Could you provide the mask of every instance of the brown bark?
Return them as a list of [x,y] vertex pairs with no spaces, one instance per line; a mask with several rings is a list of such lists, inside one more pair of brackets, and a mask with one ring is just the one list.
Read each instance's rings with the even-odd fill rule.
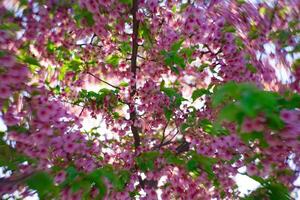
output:
[[[137,66],[138,46],[138,38],[139,22],[136,17],[136,16],[138,9],[138,0],[133,0],[132,11],[131,9],[133,19],[132,26],[133,26],[132,41],[132,46],[131,63],[131,67],[130,69],[133,76],[132,78],[136,81]],[[132,101],[130,105],[130,120],[133,122],[131,126],[131,130],[133,134],[134,140],[134,145],[136,149],[139,147],[140,143],[140,138],[139,131],[138,127],[135,126],[135,122],[137,117],[137,114],[134,105],[134,100],[136,93],[136,84],[134,81],[134,83],[131,87],[130,97]]]

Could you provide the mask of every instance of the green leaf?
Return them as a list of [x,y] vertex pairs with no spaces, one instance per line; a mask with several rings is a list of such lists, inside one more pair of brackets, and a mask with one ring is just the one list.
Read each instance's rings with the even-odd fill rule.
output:
[[37,191],[39,195],[40,198],[45,197],[46,194],[51,192],[51,188],[53,187],[53,181],[49,174],[43,172],[40,172],[36,173],[27,179],[26,182],[29,188]]
[[204,63],[200,65],[197,70],[200,72],[202,72],[205,68],[209,67],[209,64],[208,63]]
[[126,54],[132,51],[130,50],[132,49],[130,43],[128,42],[121,42],[120,45],[121,52],[124,54]]
[[185,10],[190,4],[188,2],[186,3],[181,3],[180,6],[180,13],[184,12]]
[[189,59],[191,56],[192,56],[195,51],[195,48],[191,47],[193,48],[183,48],[180,50],[180,54],[186,55]]
[[198,169],[198,161],[195,159],[191,159],[187,162],[186,167],[188,171],[194,171]]
[[152,34],[148,24],[146,23],[142,23],[139,30],[139,34],[140,38],[143,38],[144,40],[144,47],[146,50],[150,50],[148,49],[152,48],[153,44]]
[[60,81],[64,80],[66,74],[68,70],[68,66],[67,65],[63,65],[60,70],[60,72],[58,76],[58,78]]
[[[67,73],[68,72],[75,72],[73,73],[78,74],[82,69],[83,61],[78,58],[75,58],[69,61],[65,61],[63,65],[60,69],[60,72],[58,77],[60,81],[64,80],[65,76]],[[76,74],[73,78],[73,81],[75,81],[77,77]]]
[[193,101],[194,101],[200,97],[204,95],[207,95],[212,94],[206,89],[200,88],[202,89],[197,89],[192,93],[192,97]]
[[229,104],[222,108],[220,112],[218,117],[218,121],[221,122],[224,120],[231,122],[236,121],[238,119],[240,111],[240,107],[233,103]]
[[50,53],[54,53],[56,48],[54,43],[50,41],[48,41],[47,46],[47,51]]
[[97,198],[102,199],[102,197],[104,197],[106,193],[107,189],[105,184],[104,183],[104,182],[101,177],[102,175],[102,171],[101,169],[97,169],[95,170],[89,174],[88,174],[86,178],[93,183],[94,183],[95,187],[99,190],[99,194]]
[[84,190],[82,191],[86,192],[90,191],[92,185],[91,185],[90,181],[83,179],[76,181],[71,184],[71,188],[72,192],[76,192],[80,190]]
[[262,7],[260,8],[259,9],[259,14],[262,16],[266,16],[264,15],[268,12],[267,11],[266,7]]
[[234,26],[231,25],[227,25],[223,27],[222,31],[225,32],[229,32],[233,33],[237,31],[236,30]]
[[67,183],[69,183],[73,181],[78,175],[78,171],[72,166],[71,166],[66,169],[67,177],[65,181]]
[[265,148],[269,146],[267,142],[264,137],[264,134],[261,132],[253,132],[249,133],[244,133],[240,134],[241,139],[246,143],[249,144],[249,142],[254,142],[252,141],[258,140],[260,142],[260,146]]
[[165,93],[167,96],[171,98],[177,96],[177,91],[173,88],[167,88],[165,87],[160,90]]
[[259,37],[259,33],[256,26],[252,25],[249,32],[248,31],[248,36],[251,40],[256,39]]
[[202,155],[200,155],[194,152],[191,152],[192,156],[192,158],[187,162],[186,167],[188,171],[197,171],[199,168],[202,172],[203,169],[207,174],[209,179],[212,180],[215,178],[215,175],[213,171],[213,165],[218,161],[214,158],[206,157]]
[[161,53],[164,57],[165,64],[170,67],[171,70],[177,74],[179,74],[179,71],[177,67],[179,67],[183,69],[185,68],[185,61],[183,57],[180,54],[186,53],[186,55],[190,54],[191,55],[193,51],[192,50],[184,49],[183,50],[181,53],[178,52],[184,40],[180,40],[172,44],[170,51],[162,50]]
[[248,63],[247,62],[246,67],[250,72],[255,73],[257,72],[257,70],[252,64]]
[[19,57],[21,61],[23,61],[25,63],[36,66],[40,66],[40,65],[37,59],[27,55],[22,55],[24,56]]
[[173,60],[174,64],[182,68],[183,69],[185,69],[185,65],[184,58],[179,56],[174,56]]
[[248,176],[251,178],[255,180],[261,184],[261,187],[252,192],[244,198],[241,199],[246,200],[255,200],[260,199],[279,200],[289,200],[293,199],[291,196],[289,191],[287,187],[280,183],[274,182],[268,181],[270,180],[265,180],[260,177],[256,176]]
[[14,126],[8,126],[7,129],[9,131],[15,131],[19,133],[24,133],[28,132],[28,129],[23,126],[20,126],[16,125]]
[[166,160],[167,162],[171,164],[182,165],[186,162],[178,156],[173,154],[171,151],[165,151],[163,155],[163,156]]
[[129,85],[130,84],[126,82],[122,82],[118,85],[121,87],[128,87]]
[[173,43],[171,46],[171,51],[175,52],[179,52],[178,51],[181,47],[184,41],[185,40],[182,39],[178,40],[179,41]]
[[267,113],[267,117],[266,115],[267,120],[267,124],[269,127],[270,128],[274,130],[280,130],[284,128],[284,123],[280,117],[279,114],[275,115],[272,113]]
[[1,24],[0,25],[0,30],[7,30],[16,31],[20,30],[20,28],[18,24],[14,23],[3,23]]
[[117,112],[113,112],[112,114],[114,119],[119,119],[120,118],[120,114]]
[[110,64],[114,67],[117,67],[119,64],[120,57],[118,55],[114,54],[112,55],[110,55],[105,58],[105,62],[108,64]]
[[172,118],[173,111],[172,110],[167,108],[166,106],[164,109],[165,116],[168,122],[169,120],[170,122],[171,116]]
[[296,59],[293,61],[292,67],[293,71],[296,71],[300,66],[300,58]]
[[235,97],[237,94],[238,86],[233,82],[229,82],[221,86],[217,86],[212,96],[212,106],[215,107],[216,107],[225,101],[226,101],[231,97]]
[[243,38],[237,37],[236,36],[235,43],[239,49],[243,49],[245,46],[242,39]]
[[159,152],[155,151],[149,151],[151,152],[146,152],[142,153],[139,157],[136,158],[136,162],[138,166],[141,170],[145,172],[151,170],[155,169],[154,168],[154,163],[156,159],[159,155]]
[[2,140],[0,140],[1,144],[0,145],[0,166],[3,167],[13,170],[17,169],[18,167],[16,162],[15,161],[16,153],[14,149],[8,145]]
[[180,73],[177,67],[171,66],[170,67],[171,71],[178,75],[180,74]]
[[28,0],[19,0],[20,4],[20,6],[26,6],[28,4]]
[[112,184],[114,187],[115,188],[120,190],[122,187],[121,183],[119,182],[119,178],[117,176],[114,172],[113,168],[110,166],[106,166],[102,168],[101,171],[102,176],[106,177]]
[[243,4],[246,3],[246,0],[237,0],[235,1],[239,4]]
[[184,132],[190,127],[190,125],[186,123],[183,123],[180,128],[181,128],[181,131]]
[[269,194],[270,200],[290,200],[293,198],[290,195],[289,191],[283,184],[277,183],[271,183],[273,184],[269,184],[265,187],[269,190]]
[[182,97],[182,95],[178,93],[177,92],[174,88],[168,88],[164,86],[164,82],[162,82],[160,88],[160,90],[166,94],[170,99],[172,103],[172,106],[179,107],[183,101],[186,101],[186,99]]
[[207,119],[204,119],[200,121],[199,126],[202,127],[203,130],[208,133],[212,131],[213,127],[212,123]]
[[288,52],[291,53],[296,53],[300,52],[300,44],[297,44],[292,51]]
[[289,32],[285,30],[280,30],[282,31],[278,31],[277,34],[277,38],[278,38],[280,42],[285,43],[286,43],[286,42],[289,38],[290,37],[290,33]]
[[257,113],[257,111],[261,109],[260,103],[258,102],[259,94],[255,95],[253,94],[256,94],[251,91],[248,91],[246,90],[241,94],[242,96],[240,100],[240,107],[243,112],[248,116],[251,117],[255,117]]
[[73,60],[71,60],[68,64],[68,69],[69,69],[74,72],[78,72],[80,70],[80,66],[83,64],[81,60],[75,59]]
[[119,0],[121,3],[129,5],[132,5],[132,0]]
[[125,189],[123,188],[127,185],[125,184],[128,183],[130,179],[130,175],[129,171],[123,170],[119,172],[118,175],[118,180],[119,182],[117,188],[119,190]]
[[89,26],[93,26],[95,22],[93,18],[93,14],[90,12],[85,8],[80,8],[78,4],[74,4],[73,8],[74,10],[74,18],[78,26],[80,26],[84,23],[83,22],[87,24]]
[[7,53],[7,52],[0,50],[0,58],[6,55]]
[[282,105],[284,108],[289,109],[299,108],[300,106],[300,95],[296,93],[292,94],[290,98],[286,101],[286,104]]

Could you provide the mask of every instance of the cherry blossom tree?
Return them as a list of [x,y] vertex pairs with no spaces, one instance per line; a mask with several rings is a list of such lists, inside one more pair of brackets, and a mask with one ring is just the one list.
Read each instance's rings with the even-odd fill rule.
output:
[[[239,0],[166,0],[5,0],[0,2],[0,116],[7,128],[0,135],[0,165],[3,172],[0,181],[0,194],[4,199],[23,198],[37,194],[40,199],[148,199],[192,199],[292,199],[292,192],[298,188],[295,182],[299,175],[300,159],[300,89],[299,30],[300,2],[296,0],[253,1]],[[241,197],[234,178],[238,174],[243,174],[260,183],[260,187],[245,197]],[[85,120],[92,117],[97,123],[90,129],[85,128]]]

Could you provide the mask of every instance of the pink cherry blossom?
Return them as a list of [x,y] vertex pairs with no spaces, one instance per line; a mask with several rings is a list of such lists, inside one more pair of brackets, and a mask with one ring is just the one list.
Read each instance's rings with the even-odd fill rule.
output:
[[[273,2],[239,1],[169,1],[147,0],[117,1],[101,0],[57,1],[31,1],[0,2],[0,117],[7,129],[0,136],[6,177],[1,177],[0,196],[5,195],[11,198],[29,198],[34,193],[41,195],[39,190],[35,191],[29,183],[36,173],[42,173],[55,181],[53,186],[45,189],[45,198],[70,199],[135,199],[236,199],[239,195],[234,178],[243,167],[249,176],[258,176],[273,184],[284,186],[289,191],[296,189],[295,180],[299,177],[300,156],[299,95],[300,89],[299,44],[298,29],[299,7],[297,1],[282,0]],[[234,104],[234,111],[225,113],[232,120],[220,121],[220,116],[225,106]],[[231,82],[240,89],[226,88]],[[225,93],[218,96],[218,88],[224,89]],[[239,88],[246,85],[253,85],[251,89]]]
[[12,93],[11,89],[7,86],[3,85],[0,84],[0,98],[5,99],[7,99]]
[[55,181],[57,184],[61,184],[66,178],[66,173],[64,171],[60,171],[60,173],[59,171],[55,177]]

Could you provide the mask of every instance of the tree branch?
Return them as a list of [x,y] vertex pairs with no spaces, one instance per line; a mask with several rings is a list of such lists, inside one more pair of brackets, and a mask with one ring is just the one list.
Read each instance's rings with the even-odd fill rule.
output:
[[269,31],[271,31],[273,23],[275,18],[275,14],[278,8],[278,2],[279,4],[278,0],[274,3],[274,8],[271,14],[269,27]]
[[[132,74],[132,78],[136,81],[137,64],[138,46],[138,36],[139,22],[136,17],[136,16],[138,9],[138,0],[133,0],[132,11],[131,9],[133,19],[133,23],[132,44],[131,63],[131,67],[130,69]],[[135,125],[135,120],[136,122],[137,115],[134,104],[129,105],[130,111],[130,119],[132,122],[131,129],[134,139],[134,145],[136,149],[137,149],[140,144],[140,138],[138,129]],[[130,94],[130,98],[133,99],[136,93],[136,83],[135,83],[131,85],[130,90],[131,88]]]
[[119,89],[120,91],[120,87],[113,85],[102,79],[96,76],[90,72],[87,71],[86,73],[90,75],[99,81],[100,81],[116,89]]
[[29,172],[31,173],[27,173],[17,176],[14,177],[14,176],[7,178],[0,178],[0,186],[11,186],[20,184],[27,180],[30,176],[31,176],[36,172]]

